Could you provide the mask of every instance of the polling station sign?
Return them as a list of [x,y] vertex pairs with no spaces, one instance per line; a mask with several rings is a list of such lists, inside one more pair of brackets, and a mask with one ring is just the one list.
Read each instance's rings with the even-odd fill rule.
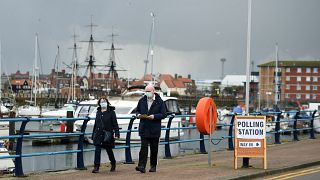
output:
[[263,158],[263,161],[264,169],[267,169],[266,150],[266,120],[265,116],[236,116],[235,119],[235,126],[234,130],[235,136],[235,146],[234,155],[235,159],[234,164],[236,170],[237,168],[237,162],[239,157],[258,157]]
[[237,132],[237,138],[252,139],[264,139],[265,137],[265,120],[263,119],[237,119],[237,125],[236,123],[237,129],[236,134]]

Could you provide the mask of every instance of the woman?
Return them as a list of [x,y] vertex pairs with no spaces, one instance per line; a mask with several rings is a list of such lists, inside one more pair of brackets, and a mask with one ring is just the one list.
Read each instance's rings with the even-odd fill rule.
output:
[[[111,163],[111,167],[110,171],[112,172],[115,171],[116,166],[116,162],[112,148],[114,148],[115,144],[115,139],[117,139],[120,137],[118,125],[114,107],[110,105],[109,101],[105,98],[101,98],[98,102],[97,114],[96,115],[95,122],[92,135],[93,143],[95,146],[94,168],[91,173],[98,173],[99,171],[101,156],[101,148],[105,148],[109,157],[110,163]],[[104,131],[107,131],[112,132],[111,141],[112,142],[106,143],[103,142],[104,135]]]

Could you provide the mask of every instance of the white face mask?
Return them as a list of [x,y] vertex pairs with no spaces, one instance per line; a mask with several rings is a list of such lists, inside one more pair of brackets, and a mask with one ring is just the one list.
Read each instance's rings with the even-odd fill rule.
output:
[[101,108],[103,109],[107,109],[108,105],[108,103],[106,102],[102,102],[104,103],[100,103]]
[[145,93],[147,97],[151,99],[152,97],[153,99],[153,94],[154,96],[153,92],[147,92]]

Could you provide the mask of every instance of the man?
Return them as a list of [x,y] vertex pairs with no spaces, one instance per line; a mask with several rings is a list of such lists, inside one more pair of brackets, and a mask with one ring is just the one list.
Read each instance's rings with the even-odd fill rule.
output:
[[141,139],[141,148],[139,154],[139,162],[137,168],[136,166],[136,171],[140,171],[141,173],[145,173],[146,163],[147,165],[148,147],[150,143],[150,168],[149,172],[156,172],[158,148],[161,131],[161,120],[166,117],[166,108],[164,103],[160,96],[155,92],[154,86],[150,84],[150,85],[146,86],[145,90],[145,94],[139,101],[137,107],[137,116],[140,120],[139,127],[139,135]]

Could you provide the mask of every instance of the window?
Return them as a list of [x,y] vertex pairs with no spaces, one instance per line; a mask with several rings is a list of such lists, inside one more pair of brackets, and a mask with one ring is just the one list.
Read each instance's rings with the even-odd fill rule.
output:
[[306,68],[306,73],[311,73],[311,68],[307,67],[309,68]]
[[301,90],[301,85],[297,85],[296,90]]
[[285,98],[289,98],[289,94],[286,93],[285,96]]
[[309,76],[307,76],[306,79],[307,82],[310,82],[311,81],[311,77]]
[[317,98],[317,95],[315,94],[313,94],[312,98],[315,99]]
[[301,98],[301,94],[296,94],[296,99],[300,99]]
[[301,77],[299,76],[297,76],[297,81],[300,82],[301,81]]
[[290,85],[287,84],[286,87],[287,91],[288,90],[290,89]]
[[297,73],[301,73],[301,68],[297,68]]
[[305,99],[310,99],[310,94],[306,94],[305,97]]
[[314,67],[316,68],[313,68],[313,73],[318,73],[318,68]]
[[313,86],[313,90],[317,90],[318,89],[317,86]]
[[306,85],[306,90],[310,90],[310,85]]
[[167,110],[167,113],[171,114],[169,113],[179,114],[177,115],[181,114],[180,109],[179,111],[179,107],[176,100],[169,100],[165,101],[165,102]]
[[318,77],[313,77],[313,82],[318,82]]
[[286,68],[286,72],[290,72],[290,68]]
[[290,81],[290,76],[286,76],[286,81]]

